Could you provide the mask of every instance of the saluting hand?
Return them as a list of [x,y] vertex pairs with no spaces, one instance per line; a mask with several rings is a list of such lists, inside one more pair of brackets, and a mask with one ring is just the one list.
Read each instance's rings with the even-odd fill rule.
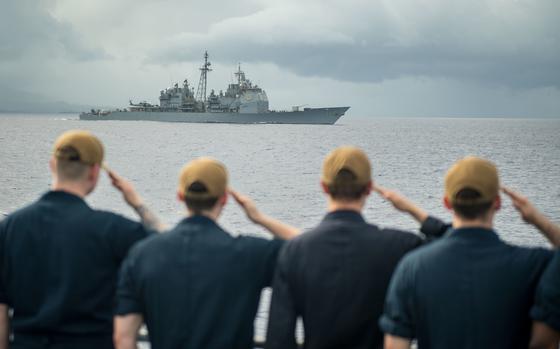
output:
[[514,207],[520,214],[523,220],[531,224],[535,224],[536,219],[539,214],[538,211],[526,197],[506,187],[501,187],[502,191],[511,198]]
[[248,218],[253,222],[258,224],[261,220],[262,216],[261,212],[258,210],[255,204],[252,199],[247,196],[240,193],[230,188],[228,192],[241,207],[244,211]]
[[395,191],[389,190],[374,184],[373,190],[381,196],[392,204],[397,210],[410,214],[414,219],[420,223],[423,223],[428,217],[427,212],[422,209],[415,204],[404,196],[400,194]]
[[252,222],[264,227],[276,237],[286,240],[291,239],[298,235],[300,231],[299,229],[261,213],[257,208],[254,202],[247,196],[239,193],[230,188],[228,191],[229,193],[241,207]]
[[373,190],[377,193],[382,197],[391,203],[397,210],[405,212],[409,212],[411,207],[413,206],[412,202],[411,202],[405,197],[394,191],[381,187],[377,185],[374,185]]
[[112,185],[122,193],[124,199],[128,204],[134,208],[136,208],[142,205],[142,199],[135,189],[131,182],[130,182],[123,177],[119,175],[114,171],[110,169],[105,165],[103,167],[106,171],[108,175],[112,182]]
[[537,209],[533,205],[526,197],[506,187],[502,187],[501,190],[510,197],[515,208],[520,214],[523,220],[528,223],[533,225],[542,232],[551,243],[556,247],[560,247],[560,227],[551,221]]

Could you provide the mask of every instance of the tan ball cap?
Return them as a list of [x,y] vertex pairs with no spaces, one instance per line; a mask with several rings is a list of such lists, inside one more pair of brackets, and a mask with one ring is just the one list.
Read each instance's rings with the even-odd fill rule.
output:
[[[493,201],[498,196],[499,190],[499,181],[497,167],[491,162],[484,159],[472,156],[468,156],[456,162],[448,171],[445,178],[445,194],[447,198],[451,203],[464,204],[473,204]],[[468,188],[476,191],[482,196],[474,200],[463,201],[456,198],[457,194],[462,190]]]
[[[224,165],[215,159],[207,157],[201,157],[190,162],[181,169],[179,177],[179,189],[186,197],[195,199],[218,198],[225,194],[227,187],[228,178],[227,171]],[[194,182],[199,182],[206,187],[206,191],[203,192],[191,191],[189,189]]]
[[[59,159],[79,161],[79,162],[90,165],[99,164],[103,163],[104,151],[103,146],[100,140],[90,132],[81,130],[71,130],[60,135],[54,144],[53,151],[54,156]],[[78,154],[78,159],[67,158],[67,153],[61,150],[67,148],[73,148]]]
[[321,181],[327,185],[333,184],[339,172],[343,169],[345,169],[353,173],[356,177],[356,184],[365,185],[371,181],[371,164],[366,154],[359,148],[351,146],[344,146],[337,148],[327,155],[323,163],[322,176]]

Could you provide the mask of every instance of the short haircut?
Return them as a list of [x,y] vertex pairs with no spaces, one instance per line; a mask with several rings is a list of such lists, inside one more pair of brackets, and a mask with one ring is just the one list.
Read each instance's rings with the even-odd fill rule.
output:
[[75,148],[71,147],[65,147],[60,149],[59,148],[56,165],[57,176],[62,180],[76,181],[85,178],[87,172],[91,165],[85,164],[80,162],[80,158],[79,154]]
[[464,219],[472,220],[484,217],[489,211],[492,206],[493,202],[492,201],[486,202],[476,202],[469,204],[464,203],[470,200],[474,201],[480,198],[481,194],[477,191],[469,188],[466,188],[459,191],[456,195],[456,198],[462,203],[452,203],[453,210],[458,216]]
[[356,183],[357,178],[354,173],[346,169],[341,169],[337,174],[332,184],[327,186],[330,196],[334,199],[341,200],[354,201],[359,199],[367,193],[368,184],[365,185]]
[[[189,210],[193,211],[196,214],[212,209],[216,204],[219,198],[218,197],[202,198],[195,198],[189,197],[187,193],[185,196],[185,202]],[[196,181],[186,188],[186,192],[199,193],[204,193],[208,191],[206,187],[202,182]]]

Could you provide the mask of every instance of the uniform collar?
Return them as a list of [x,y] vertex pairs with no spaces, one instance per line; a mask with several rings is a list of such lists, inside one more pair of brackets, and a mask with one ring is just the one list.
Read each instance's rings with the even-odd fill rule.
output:
[[74,194],[65,191],[59,190],[53,190],[46,192],[41,198],[42,200],[55,201],[59,201],[74,202],[78,203],[79,202],[84,204],[87,205],[87,204],[84,199]]
[[217,223],[217,222],[205,216],[201,215],[195,215],[188,217],[184,218],[177,226],[182,226],[189,231],[193,230],[198,231],[202,230],[207,231],[222,231],[221,227]]
[[462,239],[473,240],[500,241],[500,238],[494,230],[480,227],[469,227],[465,228],[451,229],[450,237],[458,238]]
[[190,235],[193,234],[203,236],[214,236],[216,235],[224,237],[231,237],[231,235],[220,227],[217,222],[205,216],[201,215],[192,215],[194,216],[187,217],[180,221],[179,223],[173,230],[178,232],[182,234],[186,234]]
[[357,222],[365,222],[364,218],[362,216],[359,212],[351,210],[338,210],[330,212],[323,218],[323,222],[325,222],[337,220]]
[[203,215],[194,215],[192,216],[187,217],[181,222],[186,223],[192,224],[209,225],[216,225],[215,221]]

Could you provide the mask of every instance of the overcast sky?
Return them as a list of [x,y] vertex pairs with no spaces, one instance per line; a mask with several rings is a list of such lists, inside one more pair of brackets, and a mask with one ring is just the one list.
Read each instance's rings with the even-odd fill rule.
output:
[[196,86],[203,54],[208,49],[213,70],[209,76],[209,87],[218,90],[226,88],[239,61],[249,78],[267,90],[272,109],[287,109],[293,105],[328,106],[350,105],[350,117],[401,116],[495,116],[560,117],[560,0],[215,0],[211,1],[165,0],[5,0],[0,13],[0,95],[61,101],[77,104],[123,106],[131,99],[156,102],[160,90],[186,77]]

